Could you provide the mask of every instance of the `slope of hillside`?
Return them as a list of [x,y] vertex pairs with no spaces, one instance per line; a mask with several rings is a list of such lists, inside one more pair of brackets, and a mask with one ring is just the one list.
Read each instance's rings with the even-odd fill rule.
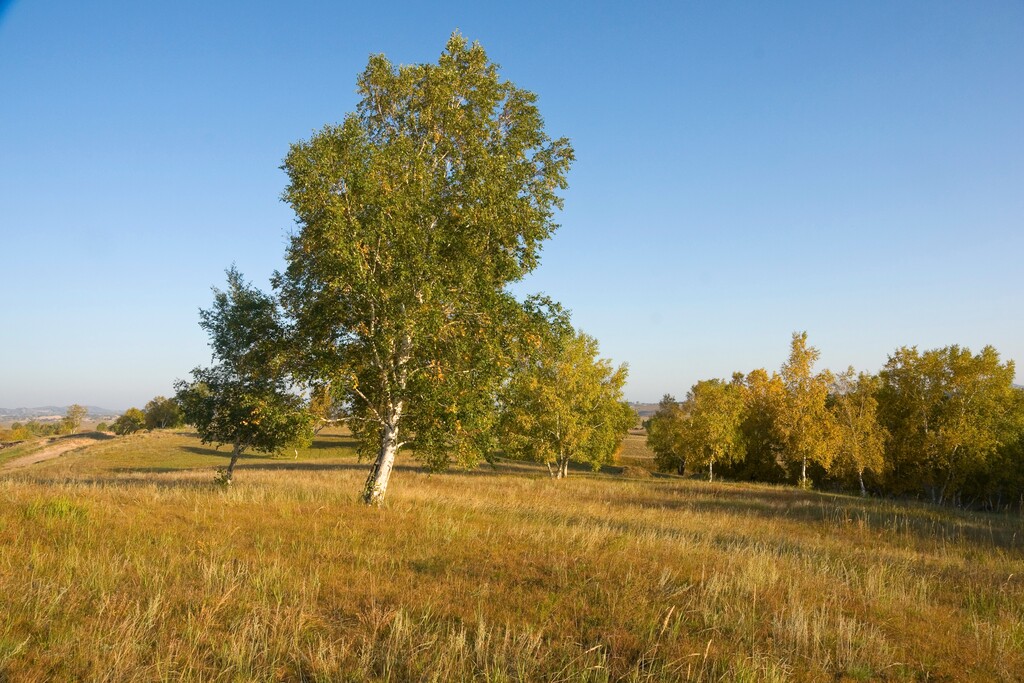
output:
[[357,463],[348,437],[331,434],[290,457],[244,459],[229,492],[212,486],[212,470],[227,457],[186,434],[157,433],[107,442],[0,478],[0,679],[19,680],[585,680],[1013,680],[1024,668],[1024,528],[1020,517],[983,515],[763,486],[574,472],[565,482],[551,481],[532,465],[511,462],[469,473],[428,474],[407,459],[400,463],[384,509],[367,509],[357,501],[368,465]]

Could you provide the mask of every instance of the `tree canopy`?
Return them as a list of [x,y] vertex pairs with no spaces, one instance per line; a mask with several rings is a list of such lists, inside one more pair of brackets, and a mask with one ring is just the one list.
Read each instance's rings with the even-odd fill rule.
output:
[[494,416],[493,394],[509,364],[502,341],[519,305],[504,288],[537,266],[541,243],[558,228],[553,220],[574,154],[568,140],[548,138],[533,94],[501,78],[482,47],[454,33],[437,63],[395,66],[382,55],[373,56],[358,81],[359,105],[345,119],[292,146],[283,167],[290,179],[284,196],[293,208],[298,226],[287,251],[287,268],[274,279],[301,346],[295,374],[308,384],[330,384],[364,452],[375,459],[363,496],[371,504],[383,500],[397,450],[415,439],[416,454],[438,469],[455,457],[469,463],[482,454]]
[[942,502],[950,496],[956,498],[964,484],[970,471],[984,467],[986,461],[1011,436],[1006,428],[1012,422],[1015,391],[1012,384],[1015,373],[1013,361],[1001,363],[995,348],[986,345],[976,356],[967,349],[954,345],[921,353],[914,347],[902,347],[891,356],[880,374],[879,407],[881,418],[893,439],[891,469],[903,480],[925,485],[934,501]]
[[179,427],[183,422],[183,416],[180,407],[175,399],[158,396],[148,402],[144,408],[146,428],[150,430],[155,429],[161,429]]
[[745,449],[741,427],[744,400],[741,384],[712,379],[697,382],[689,393],[683,407],[684,418],[681,427],[681,439],[693,465],[707,467],[709,481],[714,479],[714,465],[718,462],[736,462],[744,455]]
[[865,471],[869,470],[879,475],[884,471],[884,449],[888,433],[877,420],[877,394],[879,383],[877,377],[866,373],[856,374],[854,368],[850,368],[836,377],[832,388],[831,405],[836,421],[838,440],[837,465],[848,472],[856,475],[862,496],[867,494],[864,478]]
[[139,409],[132,407],[127,410],[121,415],[115,419],[111,426],[111,430],[116,434],[122,436],[132,434],[145,428],[145,414]]
[[[813,369],[819,352],[808,344],[806,333],[794,333],[788,358],[778,374],[756,368],[745,376],[735,373],[729,386],[740,388],[744,399],[739,414],[739,438],[743,444],[742,455],[715,463],[720,473],[731,478],[810,485],[811,476],[824,487],[858,487],[863,496],[871,490],[886,494],[925,496],[935,502],[1000,509],[1012,504],[1024,507],[1024,389],[1014,386],[1015,368],[1013,361],[1001,361],[997,350],[987,345],[979,353],[954,345],[920,352],[915,346],[896,349],[878,375],[848,369],[839,375]],[[661,469],[675,470],[677,458],[696,465],[707,439],[693,439],[698,394],[726,386],[720,379],[696,383],[682,405],[666,397],[649,424],[649,441]],[[672,461],[665,456],[678,448]]]
[[547,336],[514,371],[502,395],[504,414],[502,422],[502,443],[510,455],[546,463],[553,476],[560,478],[567,476],[569,462],[586,463],[596,470],[611,460],[623,437],[636,420],[636,413],[621,397],[627,374],[626,365],[615,367],[608,360],[599,358],[598,344],[594,338],[567,327]]
[[214,290],[214,306],[200,312],[201,325],[208,333],[215,363],[211,368],[194,368],[191,381],[176,382],[177,398],[186,422],[195,426],[203,443],[230,444],[233,450],[222,480],[230,484],[238,457],[247,450],[274,452],[306,438],[311,427],[311,418],[305,409],[302,397],[289,391],[289,381],[284,369],[285,330],[280,323],[276,301],[247,283],[235,268],[227,271],[228,286],[225,291]]
[[800,468],[800,486],[808,486],[807,465],[812,462],[828,468],[835,454],[836,427],[834,418],[827,408],[829,387],[833,379],[830,372],[814,373],[814,366],[821,353],[815,348],[807,345],[807,332],[793,334],[789,360],[782,366],[781,377],[787,391],[777,413],[777,429],[785,447],[784,454],[791,466]]
[[647,422],[647,444],[655,455],[655,465],[660,470],[674,472],[681,475],[685,473],[687,450],[682,427],[686,417],[682,407],[672,395],[666,393],[661,400],[657,411]]
[[63,431],[70,434],[76,432],[80,427],[83,420],[88,415],[88,409],[80,404],[73,404],[67,408],[65,416],[62,420],[61,426]]

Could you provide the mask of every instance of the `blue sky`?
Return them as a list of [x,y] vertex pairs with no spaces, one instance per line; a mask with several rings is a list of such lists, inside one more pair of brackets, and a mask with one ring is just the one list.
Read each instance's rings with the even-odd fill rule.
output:
[[698,379],[782,364],[792,331],[807,330],[826,367],[877,370],[897,346],[994,345],[1005,358],[1024,362],[1021,265],[1024,246],[1024,2],[695,3],[389,3],[384,11],[364,2],[83,2],[21,0],[0,5],[0,290],[4,311],[0,345],[0,407],[82,402],[121,409],[172,391],[173,381],[210,357],[197,317],[231,263],[262,287],[279,267],[293,216],[279,198],[286,180],[278,167],[290,144],[353,110],[355,78],[373,52],[403,63],[434,61],[454,28],[481,42],[509,79],[537,93],[550,134],[572,138],[577,154],[558,234],[545,246],[542,264],[516,291],[544,291],[574,310],[575,323],[601,341],[603,355],[631,364],[628,399],[654,402],[666,391],[680,396]]

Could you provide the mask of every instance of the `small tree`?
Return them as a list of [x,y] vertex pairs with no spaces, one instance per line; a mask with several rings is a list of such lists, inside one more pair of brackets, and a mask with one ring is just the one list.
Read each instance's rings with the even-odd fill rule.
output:
[[655,465],[659,470],[684,474],[686,465],[686,446],[683,439],[683,425],[685,421],[685,413],[677,400],[671,394],[665,394],[661,400],[658,409],[647,423],[647,444],[655,454]]
[[230,485],[237,460],[246,450],[270,453],[309,437],[311,421],[300,397],[289,392],[287,379],[281,367],[285,336],[274,300],[245,282],[233,267],[227,271],[228,287],[226,291],[214,290],[214,307],[200,312],[201,326],[209,333],[215,364],[212,368],[194,368],[191,382],[181,380],[176,383],[177,399],[186,421],[195,426],[203,443],[231,444],[232,453],[222,481]]
[[784,445],[783,454],[790,466],[799,466],[799,482],[802,487],[808,487],[807,466],[812,461],[828,470],[835,453],[836,426],[834,417],[827,407],[828,390],[833,378],[828,370],[814,375],[813,368],[821,353],[815,348],[807,346],[807,332],[793,334],[790,357],[781,369],[781,377],[787,392],[777,415],[777,426]]
[[128,435],[137,432],[145,427],[145,414],[140,410],[134,407],[127,410],[112,423],[111,428],[113,432],[118,435]]
[[740,383],[727,383],[717,379],[697,382],[689,393],[684,406],[686,417],[682,425],[682,441],[686,447],[689,457],[695,465],[706,465],[708,469],[708,479],[713,482],[715,462],[733,462],[742,458],[745,452],[741,428],[744,406],[742,387]]
[[78,404],[73,404],[67,408],[65,417],[61,421],[61,431],[66,433],[73,434],[79,429],[83,420],[88,415],[88,408]]
[[837,465],[846,471],[856,475],[862,496],[868,495],[864,480],[865,469],[881,475],[884,463],[884,450],[887,433],[877,420],[877,401],[875,397],[879,386],[878,377],[865,373],[856,376],[851,366],[847,371],[836,377],[832,389],[831,408],[836,420],[838,431],[838,454]]
[[516,369],[504,393],[504,415],[502,430],[507,451],[514,455],[546,463],[553,478],[567,477],[569,461],[587,463],[596,470],[611,460],[622,439],[636,420],[636,413],[622,398],[622,389],[628,372],[624,364],[615,369],[608,360],[598,358],[598,345],[596,339],[570,329],[554,334],[538,347],[538,353]]
[[172,398],[168,399],[162,396],[157,396],[147,403],[144,409],[146,425],[148,430],[180,427],[184,421],[181,409],[176,400]]

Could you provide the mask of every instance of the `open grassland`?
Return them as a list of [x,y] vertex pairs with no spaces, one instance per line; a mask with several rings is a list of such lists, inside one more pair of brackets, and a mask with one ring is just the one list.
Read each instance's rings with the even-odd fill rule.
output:
[[619,474],[574,472],[568,480],[555,483],[534,466],[505,464],[473,472],[429,475],[407,460],[399,464],[384,509],[367,509],[357,501],[367,466],[356,462],[347,437],[331,435],[288,457],[243,458],[230,492],[212,486],[212,468],[226,463],[227,453],[207,448],[187,434],[157,433],[107,441],[0,477],[0,680],[388,680],[595,681],[616,680],[1020,680],[1024,673],[1024,526],[1020,517],[976,514],[763,486],[658,478],[634,479]]

